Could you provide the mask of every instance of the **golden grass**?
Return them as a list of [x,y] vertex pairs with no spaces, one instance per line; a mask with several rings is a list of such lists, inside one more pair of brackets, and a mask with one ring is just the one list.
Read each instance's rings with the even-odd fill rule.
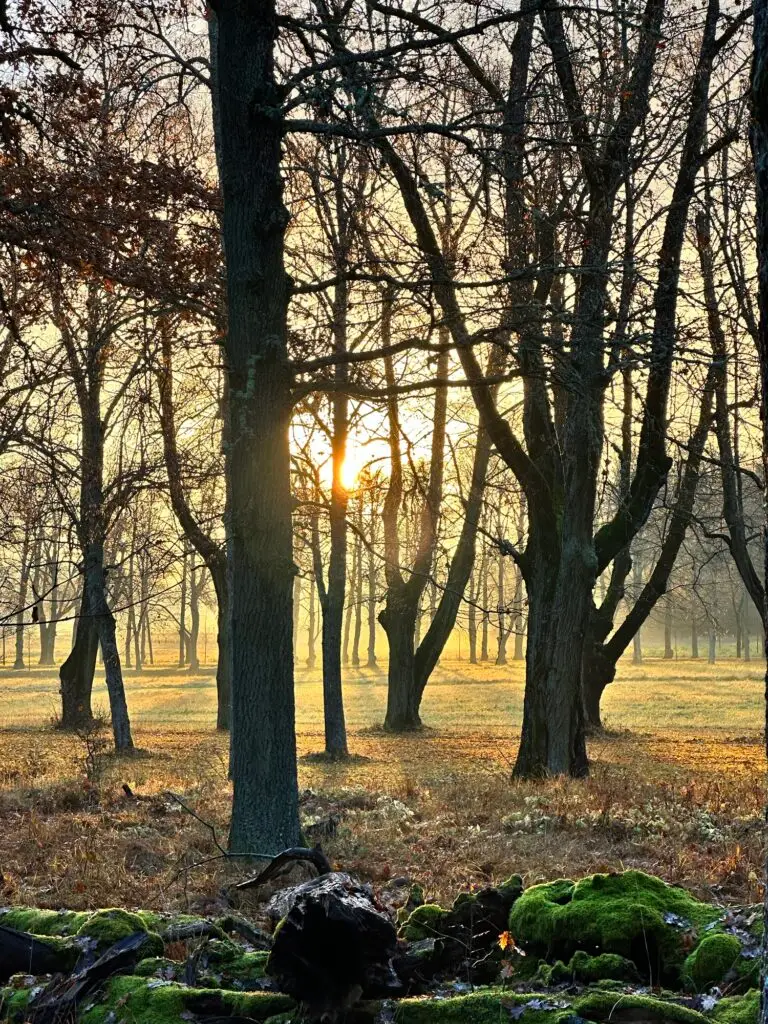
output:
[[[604,704],[611,733],[590,743],[593,772],[589,781],[511,782],[522,704],[522,666],[494,667],[446,661],[427,690],[423,712],[428,727],[422,734],[396,738],[380,731],[387,691],[383,671],[351,670],[345,687],[351,750],[367,759],[339,765],[300,760],[304,818],[309,825],[334,814],[339,822],[336,836],[323,842],[335,862],[381,885],[395,875],[422,880],[433,898],[447,900],[461,888],[521,872],[528,882],[603,869],[640,867],[689,886],[707,898],[742,901],[759,899],[765,771],[760,734],[762,681],[760,664],[651,661],[642,666],[624,665]],[[127,675],[128,698],[141,755],[128,758],[103,757],[95,778],[87,778],[84,742],[48,728],[56,706],[57,679],[50,670],[0,675],[0,863],[4,901],[27,901],[56,907],[120,905],[217,911],[223,907],[220,888],[246,869],[217,860],[187,872],[182,867],[217,854],[210,833],[161,794],[177,791],[226,837],[229,791],[226,774],[227,740],[213,731],[215,688],[211,669],[194,675],[169,669]],[[301,670],[297,679],[297,714],[300,756],[322,749],[322,706],[319,673]],[[125,798],[121,783],[126,782],[146,801]],[[107,706],[100,688],[95,703]]]

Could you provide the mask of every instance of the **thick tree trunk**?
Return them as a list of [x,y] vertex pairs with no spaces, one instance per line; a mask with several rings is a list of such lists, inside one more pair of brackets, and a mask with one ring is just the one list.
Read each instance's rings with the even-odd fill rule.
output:
[[93,721],[91,698],[98,644],[98,636],[94,619],[90,614],[87,589],[84,585],[78,616],[75,627],[75,637],[71,652],[60,668],[60,692],[62,705],[61,728],[75,730],[88,727]]
[[408,732],[420,729],[422,724],[419,713],[419,696],[415,683],[415,641],[416,606],[405,595],[395,593],[391,587],[387,599],[387,604],[380,616],[380,621],[387,635],[389,652],[387,705],[385,721],[385,729],[394,732]]
[[287,315],[290,282],[284,268],[284,232],[289,219],[282,200],[281,161],[282,121],[272,113],[282,103],[274,73],[274,51],[278,30],[274,0],[221,0],[216,6],[218,33],[218,103],[221,131],[221,177],[224,245],[227,268],[227,329],[225,348],[229,386],[229,411],[226,462],[229,496],[227,547],[232,677],[231,772],[234,790],[229,844],[233,852],[275,853],[299,843],[292,635],[293,558],[289,436],[291,412],[291,375],[287,350]]
[[694,659],[698,659],[699,655],[698,640],[698,626],[696,618],[694,613],[691,620],[691,657]]
[[714,630],[710,629],[708,636],[708,660],[709,664],[715,664],[716,660],[716,654],[717,638]]
[[521,740],[514,771],[516,776],[525,778],[564,774],[578,777],[588,774],[581,680],[583,647],[594,581],[580,551],[553,552],[550,545],[538,542],[535,514],[530,510],[531,536],[526,554],[526,584],[529,602],[525,691]]

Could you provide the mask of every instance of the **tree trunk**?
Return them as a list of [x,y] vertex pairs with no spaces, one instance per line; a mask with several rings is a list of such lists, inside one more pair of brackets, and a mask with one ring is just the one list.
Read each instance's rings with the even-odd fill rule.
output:
[[664,659],[669,660],[674,658],[674,650],[672,638],[673,625],[672,608],[671,600],[668,597],[665,604],[664,621]]
[[715,664],[716,660],[716,650],[717,638],[714,630],[710,629],[708,636],[708,664]]
[[694,659],[698,659],[699,655],[698,642],[698,624],[694,613],[691,620],[691,657]]
[[41,625],[40,634],[40,652],[39,665],[42,667],[51,667],[55,665],[55,652],[57,629],[57,624],[56,620],[51,620]]
[[489,613],[488,560],[487,543],[484,535],[483,540],[480,573],[482,581],[482,607],[481,630],[481,645],[480,662],[487,662],[489,659]]
[[[353,576],[354,629],[353,636],[351,662],[354,667],[359,667],[361,662],[360,655],[360,647],[362,632],[363,580],[363,572],[362,568],[363,556],[362,543],[358,533],[355,544],[356,556],[356,566]],[[362,507],[358,519],[358,529],[362,531]]]
[[102,654],[110,706],[113,735],[116,751],[132,750],[133,745],[116,636],[115,620],[107,602],[105,588],[104,554],[103,545],[97,542],[90,545],[85,554],[85,582],[88,595],[89,612],[94,619]]
[[314,669],[316,665],[316,586],[313,574],[309,581],[309,602],[307,655],[306,666],[310,669]]
[[16,620],[15,653],[14,669],[19,670],[25,668],[24,650],[25,636],[25,614],[30,572],[29,560],[30,546],[30,529],[29,524],[25,523],[21,555],[21,560]]
[[200,624],[200,605],[199,600],[203,582],[201,578],[202,573],[196,564],[194,548],[190,548],[189,555],[189,597],[190,627],[188,635],[187,654],[187,660],[190,672],[198,672],[200,665],[198,651]]
[[282,121],[272,113],[282,103],[274,74],[274,51],[278,30],[274,0],[244,4],[239,0],[221,0],[216,6],[218,87],[215,98],[220,119],[224,247],[227,267],[227,328],[224,345],[229,383],[229,408],[226,468],[229,491],[227,526],[232,705],[231,772],[234,790],[229,844],[233,852],[275,853],[299,843],[292,634],[293,559],[289,435],[291,412],[291,374],[287,350],[289,280],[284,268],[284,232],[289,219],[282,200],[281,161]]
[[508,632],[506,625],[506,620],[505,569],[504,556],[503,552],[499,552],[498,561],[498,629],[496,665],[501,666],[507,664],[506,647]]
[[469,647],[469,663],[473,665],[477,663],[477,628],[476,605],[476,580],[474,572],[470,578],[469,587],[469,601],[467,611],[467,627]]
[[182,565],[182,575],[180,593],[179,638],[179,653],[178,664],[181,669],[188,661],[187,654],[188,640],[186,626],[186,622],[188,562],[187,546],[185,542],[183,546]]
[[583,658],[582,684],[585,724],[588,732],[598,732],[603,730],[603,724],[601,714],[601,703],[604,691],[608,685],[614,681],[617,667],[616,663],[610,658],[605,656],[600,644],[585,644],[585,650]]
[[415,650],[414,643],[416,616],[416,607],[403,595],[395,594],[390,587],[386,606],[379,618],[387,636],[389,649],[387,706],[384,728],[393,732],[408,732],[420,729],[422,724],[419,713],[419,699],[415,684]]
[[62,704],[61,727],[70,730],[75,730],[87,727],[93,722],[91,699],[98,643],[98,636],[94,620],[89,611],[88,593],[84,584],[78,615],[75,626],[75,637],[71,652],[60,668],[60,692]]
[[375,528],[375,523],[377,518],[373,495],[371,495],[371,520],[370,545],[368,550],[367,581],[368,585],[367,598],[368,633],[367,656],[366,664],[369,669],[377,667],[376,648],[376,594],[377,574],[375,544],[377,532]]
[[294,660],[297,656],[298,642],[300,619],[302,580],[301,574],[297,573],[294,580],[293,605],[293,618],[292,622],[293,642],[293,648]]
[[582,650],[591,599],[593,581],[585,574],[589,571],[575,551],[573,558],[559,553],[538,539],[535,513],[531,508],[529,545],[526,554],[526,585],[529,603],[525,691],[521,740],[514,771],[516,776],[525,778],[564,774],[578,777],[588,774],[582,695]]
[[228,597],[229,591],[227,579],[218,563],[217,568],[211,574],[217,601],[217,643],[218,647],[216,676],[217,696],[217,729],[225,731],[230,729],[231,719],[231,660]]

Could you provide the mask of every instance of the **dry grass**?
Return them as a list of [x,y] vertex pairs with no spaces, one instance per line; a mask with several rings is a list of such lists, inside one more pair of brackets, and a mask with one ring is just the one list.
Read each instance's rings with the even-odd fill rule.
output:
[[[380,885],[396,875],[421,880],[433,898],[447,900],[459,889],[521,872],[527,881],[625,867],[639,867],[686,884],[705,897],[740,902],[758,900],[765,773],[760,735],[762,678],[760,664],[653,661],[639,667],[627,665],[605,700],[611,734],[591,742],[592,777],[584,782],[513,783],[510,778],[522,703],[521,669],[445,663],[428,690],[423,713],[429,727],[418,736],[392,737],[374,727],[382,719],[386,693],[384,673],[359,671],[346,688],[351,747],[366,759],[342,765],[300,761],[304,819],[309,826],[333,814],[340,820],[335,837],[323,841],[334,861]],[[216,912],[222,905],[220,888],[246,869],[215,860],[188,872],[183,867],[218,853],[208,831],[161,794],[176,791],[226,836],[229,791],[226,768],[227,740],[211,731],[215,693],[212,675],[161,670],[128,677],[128,696],[141,753],[131,758],[103,757],[89,773],[83,740],[50,731],[48,724],[55,707],[56,677],[51,672],[3,673],[0,680],[0,902],[18,901],[50,906],[94,907],[113,904]],[[322,748],[322,706],[318,674],[301,672],[297,684],[299,747],[302,756]],[[145,800],[127,798],[121,790],[125,781]]]

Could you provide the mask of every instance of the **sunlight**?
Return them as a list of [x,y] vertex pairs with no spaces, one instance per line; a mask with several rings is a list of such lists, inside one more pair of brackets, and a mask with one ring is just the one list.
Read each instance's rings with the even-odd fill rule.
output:
[[356,487],[360,473],[365,465],[365,452],[361,446],[353,445],[348,445],[342,466],[341,477],[344,488],[348,491],[352,491]]

